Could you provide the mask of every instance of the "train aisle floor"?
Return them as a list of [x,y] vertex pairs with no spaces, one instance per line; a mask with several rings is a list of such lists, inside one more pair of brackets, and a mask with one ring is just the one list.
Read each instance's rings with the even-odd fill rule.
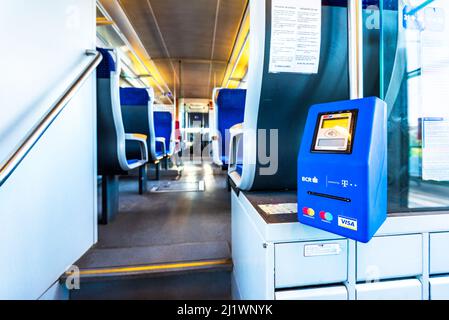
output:
[[[231,258],[230,246],[231,236],[231,207],[230,194],[226,189],[226,172],[209,164],[185,163],[181,175],[175,170],[161,170],[161,181],[148,180],[148,193],[140,196],[137,191],[137,177],[120,177],[120,186],[119,213],[115,219],[107,225],[99,225],[99,242],[76,263],[81,270],[136,266],[197,261],[225,261]],[[149,177],[155,176],[150,172]]]

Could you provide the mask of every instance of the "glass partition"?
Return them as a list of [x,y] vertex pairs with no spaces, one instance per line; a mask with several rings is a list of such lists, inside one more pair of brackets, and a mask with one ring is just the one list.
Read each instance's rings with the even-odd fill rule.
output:
[[388,104],[389,159],[388,195],[389,212],[449,210],[449,0],[380,0],[381,24],[380,66],[380,95]]

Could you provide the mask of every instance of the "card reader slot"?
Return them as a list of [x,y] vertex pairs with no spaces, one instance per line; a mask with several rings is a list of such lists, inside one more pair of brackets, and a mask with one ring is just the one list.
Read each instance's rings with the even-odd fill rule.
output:
[[350,201],[351,203],[351,199],[337,196],[326,194],[316,192],[308,191],[308,194],[314,196],[326,198],[340,201],[349,203]]

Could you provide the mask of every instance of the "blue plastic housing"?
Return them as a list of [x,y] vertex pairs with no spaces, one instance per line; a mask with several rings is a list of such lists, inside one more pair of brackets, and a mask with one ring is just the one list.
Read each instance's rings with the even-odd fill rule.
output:
[[[339,235],[365,243],[371,239],[386,219],[387,215],[387,130],[386,105],[382,100],[373,97],[363,99],[337,102],[315,105],[310,108],[303,137],[298,159],[298,218],[301,223]],[[317,127],[320,123],[319,119],[324,114],[350,111],[355,114],[352,137],[352,148],[346,153],[315,151]]]

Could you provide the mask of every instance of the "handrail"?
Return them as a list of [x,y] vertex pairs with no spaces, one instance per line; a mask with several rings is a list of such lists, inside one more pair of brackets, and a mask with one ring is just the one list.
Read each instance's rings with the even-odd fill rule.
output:
[[86,55],[91,56],[95,55],[94,59],[89,64],[81,73],[77,78],[50,109],[40,121],[28,134],[20,145],[13,151],[11,155],[4,163],[0,165],[0,187],[4,184],[30,151],[60,114],[96,68],[102,60],[102,55],[98,52],[94,50],[87,50]]
[[364,82],[363,77],[364,70],[363,59],[363,5],[362,0],[348,0],[348,53],[349,62],[348,60],[350,88],[350,99],[358,99],[364,97],[363,86]]

